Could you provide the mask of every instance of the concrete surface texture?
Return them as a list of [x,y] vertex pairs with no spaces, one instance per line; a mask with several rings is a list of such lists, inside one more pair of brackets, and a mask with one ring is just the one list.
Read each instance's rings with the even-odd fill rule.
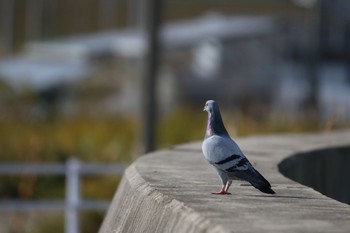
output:
[[325,196],[311,188],[300,184],[282,175],[278,169],[279,162],[296,154],[304,153],[326,148],[350,146],[350,130],[325,134],[278,135],[241,138],[236,140],[250,161],[271,183],[276,195],[263,194],[243,181],[234,181],[230,189],[232,195],[212,195],[211,192],[219,190],[221,185],[215,170],[205,160],[201,151],[201,142],[177,146],[169,150],[159,151],[140,158],[127,169],[117,192],[100,229],[100,233],[125,232],[269,232],[350,232],[350,206]]

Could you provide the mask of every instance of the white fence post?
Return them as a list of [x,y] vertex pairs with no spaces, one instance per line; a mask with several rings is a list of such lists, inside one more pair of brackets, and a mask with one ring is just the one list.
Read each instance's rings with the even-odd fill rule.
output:
[[72,158],[67,162],[66,167],[66,199],[65,222],[65,233],[79,233],[79,222],[78,209],[80,202],[80,189],[79,172],[80,164],[77,159]]

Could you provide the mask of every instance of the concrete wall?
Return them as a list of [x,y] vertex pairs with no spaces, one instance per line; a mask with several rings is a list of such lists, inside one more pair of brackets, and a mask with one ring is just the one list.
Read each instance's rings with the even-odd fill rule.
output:
[[[347,153],[350,143],[350,131],[318,135],[279,135],[243,138],[236,140],[248,158],[254,165],[271,183],[276,195],[263,194],[243,181],[235,181],[230,189],[232,195],[217,196],[210,193],[220,188],[220,183],[215,171],[205,160],[202,155],[200,142],[178,146],[169,150],[155,152],[139,159],[128,168],[101,227],[100,233],[119,232],[285,232],[350,232],[350,209],[349,205],[339,202],[303,185],[283,176],[279,171],[278,167],[282,160],[282,171],[294,170],[290,162],[286,162],[291,155],[302,154],[319,156],[319,149],[338,148],[336,154]],[[307,174],[315,169],[297,169]]]
[[289,178],[294,180],[304,185],[311,187],[325,195],[344,203],[350,204],[350,147],[334,147],[336,148],[331,148],[319,150],[298,154],[290,157],[282,161],[279,165],[280,172]]

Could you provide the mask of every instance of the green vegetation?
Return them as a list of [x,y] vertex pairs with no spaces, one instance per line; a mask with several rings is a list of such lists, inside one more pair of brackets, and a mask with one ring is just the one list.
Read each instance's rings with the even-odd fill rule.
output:
[[131,153],[135,142],[136,132],[136,126],[134,120],[124,119],[101,119],[95,120],[91,119],[79,118],[80,119],[65,120],[50,122],[32,122],[9,120],[0,122],[0,138],[1,142],[0,147],[1,161],[39,162],[43,161],[50,162],[57,161],[64,162],[68,157],[76,156],[84,161],[129,162]]

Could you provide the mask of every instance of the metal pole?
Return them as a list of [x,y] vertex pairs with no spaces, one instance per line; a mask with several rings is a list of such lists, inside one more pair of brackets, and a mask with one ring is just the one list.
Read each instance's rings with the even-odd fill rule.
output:
[[66,199],[65,222],[65,233],[79,233],[79,222],[78,209],[80,202],[80,189],[79,174],[80,164],[77,159],[71,159],[67,162],[66,173]]
[[143,120],[143,149],[145,153],[149,152],[154,150],[156,146],[156,134],[157,110],[157,98],[156,94],[157,86],[157,79],[159,67],[160,41],[159,34],[161,23],[161,0],[148,0],[146,5],[144,9],[146,17],[146,40],[147,50],[145,58],[145,75],[143,79],[144,83],[143,88],[143,100],[142,98],[143,114],[142,118]]

